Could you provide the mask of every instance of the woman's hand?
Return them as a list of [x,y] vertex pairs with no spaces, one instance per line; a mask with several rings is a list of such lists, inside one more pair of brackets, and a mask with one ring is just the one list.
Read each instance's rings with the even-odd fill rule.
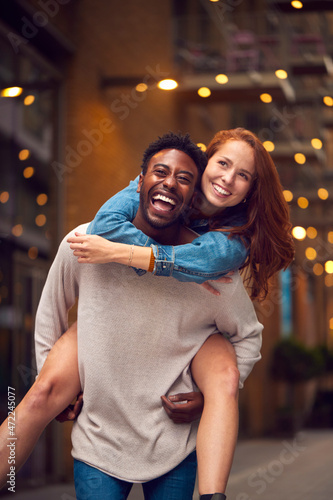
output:
[[83,394],[81,391],[77,396],[77,398],[74,404],[70,405],[57,416],[56,419],[57,421],[62,423],[68,421],[72,421],[76,419],[81,411],[83,404]]
[[[208,280],[200,285],[201,286],[203,287],[211,293],[217,296],[221,295],[220,294],[220,292],[213,287]],[[234,271],[231,271],[224,276],[218,279],[213,281],[221,283],[230,283],[232,282],[232,278],[230,276],[234,275]]]
[[147,271],[150,267],[150,263],[152,251],[151,247],[143,247],[115,242],[110,241],[98,235],[88,235],[75,232],[75,236],[72,236],[67,239],[74,254],[78,259],[78,263],[86,263],[101,264],[113,262],[145,270]]
[[109,241],[102,237],[97,235],[88,235],[77,233],[75,233],[75,236],[69,237],[66,241],[70,243],[70,248],[75,251],[72,253],[77,257],[79,263],[91,263],[100,264],[112,262],[114,248],[118,244]]

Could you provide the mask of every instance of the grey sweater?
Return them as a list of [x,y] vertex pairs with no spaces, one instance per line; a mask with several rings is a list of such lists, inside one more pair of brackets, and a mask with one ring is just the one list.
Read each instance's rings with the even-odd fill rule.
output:
[[[217,284],[221,295],[214,296],[195,283],[183,283],[171,278],[157,277],[148,273],[139,277],[132,268],[117,264],[78,264],[65,237],[61,244],[48,276],[41,298],[36,319],[36,354],[39,371],[51,347],[67,328],[67,313],[78,295],[78,351],[80,379],[84,395],[84,406],[72,430],[73,457],[89,464],[113,476],[132,482],[143,482],[157,477],[171,470],[195,449],[197,423],[177,425],[170,420],[161,405],[160,396],[195,390],[188,365],[196,353],[210,335],[219,331],[227,335],[235,348],[242,384],[260,357],[262,325],[258,321],[252,304],[245,290],[240,275],[235,273],[232,284]],[[84,233],[88,225],[83,225],[75,230]]]

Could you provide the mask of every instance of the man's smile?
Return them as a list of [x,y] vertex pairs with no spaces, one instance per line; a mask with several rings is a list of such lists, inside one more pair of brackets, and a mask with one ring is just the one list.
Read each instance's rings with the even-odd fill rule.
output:
[[151,202],[154,207],[156,210],[169,212],[173,211],[178,203],[179,200],[176,199],[168,194],[164,194],[160,192],[156,193],[151,196]]

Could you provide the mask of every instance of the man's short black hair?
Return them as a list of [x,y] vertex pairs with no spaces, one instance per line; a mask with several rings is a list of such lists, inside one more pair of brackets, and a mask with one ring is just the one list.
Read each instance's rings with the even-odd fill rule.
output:
[[170,132],[160,137],[148,146],[143,155],[142,163],[141,167],[143,175],[145,175],[147,170],[150,159],[157,153],[163,150],[170,149],[175,149],[183,152],[189,156],[193,160],[197,167],[199,175],[197,179],[201,180],[201,176],[207,165],[207,159],[206,155],[190,138],[190,134],[183,135],[179,133],[177,134]]

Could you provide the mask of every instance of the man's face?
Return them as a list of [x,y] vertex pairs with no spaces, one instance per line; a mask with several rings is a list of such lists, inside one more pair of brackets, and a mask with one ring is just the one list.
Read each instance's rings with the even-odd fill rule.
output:
[[152,157],[148,165],[147,171],[144,177],[141,173],[138,189],[140,193],[140,212],[144,221],[152,227],[156,229],[169,227],[180,220],[180,216],[190,204],[192,199],[197,182],[198,176],[198,170],[193,160],[183,152],[175,149],[168,149],[161,151]]

